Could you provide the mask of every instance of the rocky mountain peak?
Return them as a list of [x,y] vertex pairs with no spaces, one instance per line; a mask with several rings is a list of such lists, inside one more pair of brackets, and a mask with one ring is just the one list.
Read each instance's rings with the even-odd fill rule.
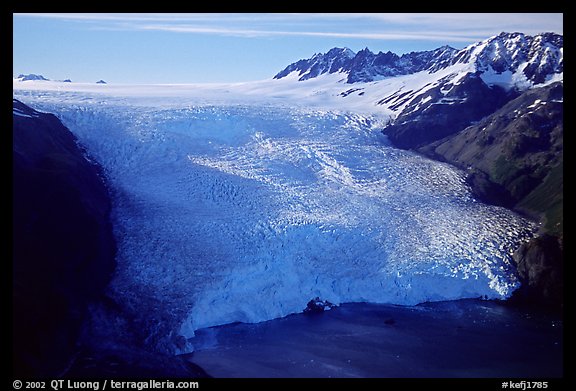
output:
[[501,74],[508,72],[519,78],[525,78],[526,83],[535,84],[541,84],[545,82],[553,75],[563,73],[563,35],[552,33],[546,33],[533,36],[529,36],[522,33],[507,33],[503,32],[498,35],[469,46],[456,54],[453,63],[473,63],[476,67],[477,71]]
[[50,80],[39,74],[21,74],[16,78],[19,79],[21,81],[25,81],[40,80],[45,81]]
[[436,68],[441,64],[449,61],[457,50],[448,46],[443,46],[434,50],[408,53],[401,56],[390,51],[374,53],[367,47],[356,53],[347,48],[334,48],[325,53],[317,53],[309,59],[300,60],[290,65],[276,75],[273,79],[280,79],[294,72],[298,72],[299,82],[328,73],[342,72],[348,74],[347,83],[374,81],[379,78],[403,75]]
[[323,74],[339,72],[347,74],[346,83],[369,82],[383,78],[409,74],[425,71],[433,73],[456,64],[470,64],[469,72],[476,72],[480,75],[486,73],[488,78],[494,75],[500,75],[516,81],[515,87],[522,89],[547,82],[554,76],[563,73],[563,36],[555,33],[544,33],[533,36],[518,32],[503,32],[495,36],[491,37],[460,50],[445,45],[433,50],[412,52],[401,55],[388,51],[375,53],[365,48],[356,53],[347,48],[334,48],[325,53],[316,54],[309,59],[304,59],[290,65],[276,75],[274,79],[280,79],[298,71],[298,80],[301,81],[317,77]]

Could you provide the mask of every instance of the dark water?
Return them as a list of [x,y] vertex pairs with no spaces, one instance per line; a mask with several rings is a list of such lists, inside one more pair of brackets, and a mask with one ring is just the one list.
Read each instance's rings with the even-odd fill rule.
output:
[[265,378],[274,377],[325,378],[362,377],[381,378],[385,377],[504,378],[547,378],[563,376],[563,323],[559,317],[508,307],[497,302],[469,300],[431,303],[410,307],[368,304],[346,304],[319,315],[296,315],[257,324],[236,324],[200,330],[193,341],[196,351],[188,357],[213,377],[236,377]]

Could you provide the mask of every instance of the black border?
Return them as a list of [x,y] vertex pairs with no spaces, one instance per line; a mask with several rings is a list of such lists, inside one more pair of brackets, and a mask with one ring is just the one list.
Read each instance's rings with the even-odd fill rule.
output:
[[[301,5],[302,11],[294,10],[294,2],[276,2],[247,4],[242,2],[225,6],[216,2],[204,2],[200,5],[183,2],[165,3],[167,2],[109,3],[101,2],[69,5],[65,3],[45,2],[34,4],[29,1],[22,1],[12,5],[3,15],[2,27],[6,30],[3,35],[6,45],[3,50],[13,50],[12,31],[13,23],[12,14],[22,12],[130,12],[136,9],[140,12],[321,12],[348,13],[371,12],[491,12],[555,12],[564,14],[564,20],[572,21],[566,18],[567,3],[511,2],[497,4],[498,10],[486,10],[487,2],[434,2],[423,7],[405,2],[388,2],[384,5],[366,1],[351,6],[345,2],[329,2],[327,6],[318,2]],[[362,389],[389,387],[393,389],[401,389],[407,387],[430,388],[441,387],[445,390],[464,390],[470,387],[488,390],[502,390],[502,382],[541,381],[549,382],[547,389],[552,390],[564,389],[567,384],[576,385],[570,359],[573,337],[568,331],[572,329],[573,296],[572,287],[565,282],[564,327],[564,377],[559,379],[481,378],[440,378],[346,379],[217,379],[197,379],[201,389],[220,387],[261,387],[267,389],[278,385],[291,387],[306,386],[337,387],[352,387]],[[8,309],[10,318],[12,313],[12,263],[3,274],[3,296],[7,301],[3,308]],[[3,167],[12,168],[12,162],[8,149],[12,140],[11,133],[5,132],[7,140],[2,143],[8,150],[2,154]],[[565,227],[565,254],[572,255],[571,228],[568,223]],[[5,390],[12,390],[14,380],[11,366],[6,371]],[[573,127],[569,125],[565,138],[566,150],[571,151]],[[566,257],[564,276],[572,276],[572,257]],[[564,31],[564,38],[568,38],[568,48],[574,48],[571,34]],[[6,345],[11,346],[12,322],[9,321],[9,340]],[[11,348],[4,351],[11,356],[4,362],[12,363]],[[11,246],[3,246],[8,249],[6,260],[11,258]],[[99,6],[99,11],[77,8]],[[571,202],[566,202],[566,211],[571,215]],[[572,168],[572,160],[569,156],[565,161]],[[103,381],[100,379],[80,379],[84,381]],[[191,379],[163,379],[157,381],[169,380],[174,381]],[[568,186],[566,194],[570,195],[572,188]],[[10,232],[11,240],[11,224],[5,232]],[[37,379],[18,379],[24,381],[32,381]],[[11,79],[4,75],[7,84]],[[468,9],[462,11],[463,3]],[[147,379],[131,379],[135,381],[142,381]],[[569,49],[568,56],[575,51]],[[568,125],[572,121],[568,115]],[[54,379],[42,379],[49,382]],[[572,100],[568,97],[569,105]],[[6,216],[11,215],[11,210]]]

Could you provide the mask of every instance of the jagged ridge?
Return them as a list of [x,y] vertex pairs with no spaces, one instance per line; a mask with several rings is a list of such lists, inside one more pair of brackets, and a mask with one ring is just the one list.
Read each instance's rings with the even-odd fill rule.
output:
[[300,82],[323,74],[341,72],[347,74],[346,83],[368,82],[383,78],[426,71],[433,73],[455,64],[471,64],[479,74],[487,73],[514,77],[530,84],[540,84],[546,82],[550,75],[563,73],[563,36],[555,33],[547,33],[531,36],[520,33],[503,33],[459,50],[448,46],[443,46],[434,50],[407,53],[400,56],[389,51],[375,54],[366,48],[356,53],[347,48],[334,48],[323,54],[319,53],[308,59],[303,59],[290,65],[273,77],[278,80],[296,71]]
[[290,65],[276,75],[273,79],[279,79],[287,76],[293,72],[298,72],[300,81],[311,79],[322,74],[339,72],[348,73],[347,82],[351,83],[372,81],[378,78],[409,74],[425,70],[433,70],[438,63],[443,63],[453,57],[457,50],[448,46],[443,47],[430,51],[411,52],[400,56],[389,51],[385,53],[381,52],[376,54],[366,48],[356,53],[347,48],[334,48],[323,54],[315,54],[311,59],[304,59]]

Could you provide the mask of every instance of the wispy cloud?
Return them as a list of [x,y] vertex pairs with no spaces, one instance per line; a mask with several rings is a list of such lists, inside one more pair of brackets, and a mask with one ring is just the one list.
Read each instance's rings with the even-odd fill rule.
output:
[[357,13],[347,14],[333,13],[319,14],[305,13],[283,14],[279,13],[267,14],[247,14],[239,13],[225,14],[203,13],[181,14],[110,14],[106,13],[84,14],[64,13],[66,14],[15,14],[15,17],[51,18],[72,22],[89,22],[89,28],[107,29],[159,31],[194,34],[207,34],[251,38],[293,36],[324,37],[355,39],[390,40],[424,40],[462,42],[477,41],[502,31],[517,31],[532,34],[548,31],[563,33],[562,14],[492,13],[413,13],[369,14]]
[[435,40],[448,39],[452,41],[469,41],[475,38],[485,38],[485,36],[467,33],[450,33],[437,31],[417,32],[371,32],[355,33],[328,31],[300,31],[265,30],[234,28],[201,27],[190,25],[181,25],[144,24],[134,27],[141,30],[150,30],[183,33],[210,34],[244,37],[298,36],[348,38],[359,39],[396,40]]

